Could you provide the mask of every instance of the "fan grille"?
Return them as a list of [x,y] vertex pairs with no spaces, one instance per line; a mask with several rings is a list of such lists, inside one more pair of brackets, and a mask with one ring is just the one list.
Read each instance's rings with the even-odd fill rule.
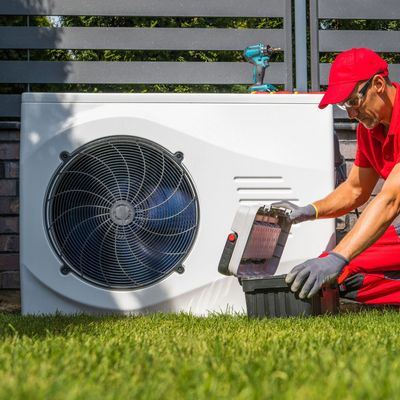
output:
[[79,148],[59,167],[50,183],[46,198],[46,228],[51,243],[66,268],[93,284],[105,287],[119,289],[138,288],[154,284],[181,266],[182,261],[188,253],[196,236],[198,224],[198,200],[192,183],[179,158],[155,143],[144,139],[130,136],[114,136],[93,141]]

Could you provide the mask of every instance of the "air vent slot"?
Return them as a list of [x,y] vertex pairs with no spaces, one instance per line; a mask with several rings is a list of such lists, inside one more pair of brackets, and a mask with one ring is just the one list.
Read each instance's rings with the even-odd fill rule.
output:
[[248,205],[257,204],[261,202],[271,203],[271,202],[283,200],[298,201],[298,198],[295,197],[292,189],[284,180],[282,176],[240,176],[234,177],[234,181],[240,204]]

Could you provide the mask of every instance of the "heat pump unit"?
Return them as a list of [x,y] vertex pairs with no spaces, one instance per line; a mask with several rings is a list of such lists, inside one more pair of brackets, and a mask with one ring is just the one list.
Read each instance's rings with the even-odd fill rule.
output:
[[[245,298],[237,279],[218,274],[218,265],[234,216],[241,205],[269,204],[284,199],[301,205],[320,198],[332,190],[334,185],[332,110],[318,110],[319,95],[143,94],[71,94],[27,93],[22,96],[21,162],[20,188],[21,208],[21,275],[22,309],[24,314],[51,313],[137,313],[157,311],[185,311],[203,315],[214,311],[245,311]],[[295,265],[331,246],[334,233],[334,221],[327,220],[293,226],[279,267],[280,273],[286,273]]]

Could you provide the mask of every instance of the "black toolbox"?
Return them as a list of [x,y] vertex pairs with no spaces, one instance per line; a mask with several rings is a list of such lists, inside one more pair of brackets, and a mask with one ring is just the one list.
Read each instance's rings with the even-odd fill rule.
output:
[[247,313],[250,318],[305,316],[319,315],[328,313],[334,314],[338,312],[339,306],[339,299],[338,288],[331,286],[323,287],[319,294],[309,299],[300,299],[297,294],[293,293],[285,282],[285,275],[280,275],[262,278],[252,279],[244,278],[240,279],[246,299]]

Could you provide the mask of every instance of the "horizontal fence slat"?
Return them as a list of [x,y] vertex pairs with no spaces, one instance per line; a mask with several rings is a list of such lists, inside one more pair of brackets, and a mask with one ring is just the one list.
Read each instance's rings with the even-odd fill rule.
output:
[[225,0],[105,0],[3,0],[0,3],[0,14],[7,15],[90,15],[97,16],[101,15],[118,16],[189,16],[230,17],[283,17],[285,13],[285,2],[281,0],[243,0],[237,1]]
[[381,0],[378,2],[374,0],[318,0],[318,10],[319,18],[357,19],[400,19],[400,13],[399,0]]
[[106,49],[155,50],[242,50],[247,46],[259,42],[266,42],[273,47],[285,48],[285,31],[280,29],[251,29],[189,28],[83,28],[79,27],[71,28],[12,27],[0,27],[0,48],[5,49]]
[[[148,84],[160,83],[171,84],[252,84],[252,66],[245,62],[77,62],[27,61],[0,61],[0,83],[51,83],[116,84],[135,83]],[[286,63],[271,63],[266,73],[265,82],[276,83],[286,83]]]
[[0,117],[19,117],[20,115],[21,101],[21,95],[0,95]]
[[[328,79],[329,73],[331,66],[331,64],[325,63],[321,63],[320,66],[320,79],[321,85],[327,85],[328,83]],[[389,67],[389,76],[392,81],[399,82],[400,80],[400,64],[390,64]]]
[[354,31],[335,31],[319,30],[319,42],[320,52],[339,51],[343,51],[355,47],[367,47],[378,52],[400,52],[400,31],[368,31],[364,30]]

